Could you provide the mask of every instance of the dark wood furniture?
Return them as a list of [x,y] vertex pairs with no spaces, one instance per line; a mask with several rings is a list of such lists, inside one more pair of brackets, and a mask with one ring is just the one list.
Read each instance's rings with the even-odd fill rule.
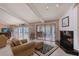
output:
[[11,36],[11,32],[0,32],[0,35],[5,35],[7,38],[8,36],[8,40]]

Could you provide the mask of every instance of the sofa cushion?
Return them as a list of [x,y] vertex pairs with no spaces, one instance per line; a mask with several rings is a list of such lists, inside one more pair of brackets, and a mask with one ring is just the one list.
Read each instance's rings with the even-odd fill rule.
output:
[[22,41],[21,39],[22,44],[27,43],[27,39],[23,39]]
[[14,44],[12,40],[10,43],[11,47],[14,47]]
[[12,42],[13,45],[16,46],[20,45],[20,41],[16,39],[13,39]]
[[32,55],[35,50],[35,42],[27,42],[27,43],[13,47],[12,46],[12,51],[15,56],[25,56],[26,55],[27,56]]

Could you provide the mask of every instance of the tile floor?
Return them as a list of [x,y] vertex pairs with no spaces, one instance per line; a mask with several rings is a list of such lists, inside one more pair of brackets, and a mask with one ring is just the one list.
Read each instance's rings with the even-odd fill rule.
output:
[[[65,53],[60,47],[49,56],[75,56],[70,54]],[[56,46],[55,42],[51,42],[45,41],[44,43],[48,44],[52,46]],[[38,56],[35,52],[34,55],[34,56]]]
[[[53,52],[50,56],[73,56],[75,55],[68,54],[64,52],[61,48],[58,48],[57,50]],[[38,56],[35,52],[33,56]]]
[[6,47],[0,48],[0,56],[13,56],[12,49],[11,51],[10,45],[6,45]]
[[[1,48],[0,49],[0,56],[13,56],[10,46],[10,45],[5,46],[7,47]],[[69,54],[68,54],[64,52],[61,48],[58,48],[57,50],[53,52],[50,56],[74,56]],[[38,56],[35,52],[33,56]]]

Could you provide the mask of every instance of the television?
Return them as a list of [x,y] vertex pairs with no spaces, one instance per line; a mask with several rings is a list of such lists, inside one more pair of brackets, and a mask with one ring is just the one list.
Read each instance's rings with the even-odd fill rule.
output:
[[7,28],[2,28],[2,32],[9,32],[9,29]]

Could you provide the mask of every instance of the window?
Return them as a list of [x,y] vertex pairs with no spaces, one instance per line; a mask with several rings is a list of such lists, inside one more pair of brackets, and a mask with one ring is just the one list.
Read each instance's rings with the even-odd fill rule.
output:
[[29,39],[29,29],[30,28],[26,27],[22,26],[24,27],[18,27],[14,28],[12,33],[13,35],[12,36],[17,39],[21,39],[19,40],[24,39]]
[[56,35],[55,31],[56,29],[54,24],[45,24],[43,25],[38,25],[36,26],[36,30],[38,37],[37,35],[37,39],[41,39],[49,41],[55,41],[55,33]]

